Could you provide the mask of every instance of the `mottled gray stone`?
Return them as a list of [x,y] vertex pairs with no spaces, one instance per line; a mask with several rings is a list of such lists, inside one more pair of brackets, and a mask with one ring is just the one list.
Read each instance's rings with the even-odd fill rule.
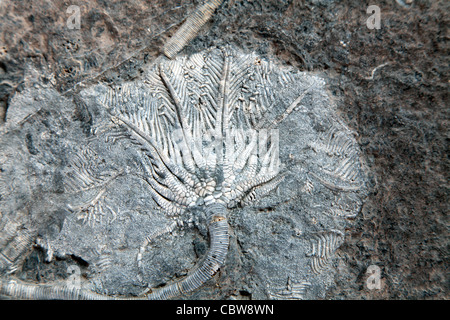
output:
[[[100,294],[128,296],[141,295],[147,287],[154,288],[181,279],[200,262],[208,247],[207,224],[200,205],[188,208],[174,221],[185,222],[184,226],[158,238],[142,255],[142,269],[137,266],[137,256],[146,236],[167,226],[174,220],[153,200],[148,184],[141,179],[145,173],[142,168],[146,155],[141,146],[129,138],[132,134],[111,121],[111,115],[124,108],[118,100],[104,101],[110,89],[102,84],[91,86],[75,96],[66,97],[39,83],[36,88],[27,88],[11,101],[1,139],[2,159],[1,187],[12,192],[3,193],[0,204],[1,218],[17,215],[18,209],[27,212],[24,224],[34,235],[33,239],[46,252],[48,261],[60,258],[76,257],[84,262],[87,287]],[[227,260],[219,273],[199,289],[180,298],[202,299],[215,298],[245,298],[240,292],[247,292],[255,299],[278,298],[292,299],[324,297],[327,290],[334,282],[334,252],[345,239],[346,220],[357,215],[365,195],[365,177],[354,133],[341,121],[325,88],[325,81],[321,76],[281,66],[278,62],[261,60],[257,56],[229,48],[233,62],[244,57],[242,64],[257,75],[244,81],[243,101],[251,104],[251,97],[260,97],[267,91],[265,107],[268,111],[255,119],[264,129],[274,124],[279,133],[279,157],[285,178],[276,188],[260,199],[242,207],[232,207],[228,210],[231,239]],[[146,86],[146,79],[159,76],[157,68],[171,64],[161,56],[147,69],[143,80],[113,87],[114,94],[131,86],[131,97],[147,99],[159,93]],[[202,53],[219,62],[223,57],[220,50],[215,49]],[[199,82],[188,83],[196,102],[199,98]],[[323,250],[327,239],[337,239],[326,254]],[[190,70],[184,56],[175,61]],[[88,210],[98,213],[89,220]],[[2,272],[5,278],[9,278],[6,265]],[[14,263],[19,264],[25,259],[23,254]],[[138,109],[145,106],[135,99]],[[247,94],[245,87],[258,94]],[[303,94],[294,107],[293,102]]]

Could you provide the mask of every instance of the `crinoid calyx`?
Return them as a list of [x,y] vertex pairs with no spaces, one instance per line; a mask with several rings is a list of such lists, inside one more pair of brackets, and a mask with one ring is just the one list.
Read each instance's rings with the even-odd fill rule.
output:
[[[9,156],[4,159],[2,174],[19,177],[31,192],[46,200],[44,204],[23,196],[16,202],[11,191],[3,200],[2,213],[12,212],[18,206],[29,209],[28,228],[14,228],[17,236],[33,240],[47,252],[48,262],[54,257],[76,257],[82,262],[89,280],[79,288],[67,287],[62,279],[60,283],[33,284],[14,280],[20,260],[2,237],[2,256],[16,266],[13,271],[5,262],[0,293],[25,298],[118,298],[136,296],[159,299],[178,298],[240,298],[242,292],[257,298],[295,299],[320,297],[333,280],[335,251],[344,240],[347,220],[358,214],[365,191],[358,147],[353,134],[338,117],[320,77],[295,70],[230,47],[216,48],[171,60],[160,56],[140,80],[111,86],[101,84],[84,90],[72,101],[44,87],[51,102],[10,125],[3,135],[9,139],[3,146]],[[16,109],[39,93],[30,90],[17,97],[9,111],[12,120]],[[27,157],[27,170],[12,169],[7,163],[18,156]],[[58,221],[49,232],[49,224],[35,222],[42,216]],[[39,179],[25,179],[23,171],[30,172]],[[22,151],[12,152],[14,143],[22,144]],[[11,179],[2,187],[10,190]]]

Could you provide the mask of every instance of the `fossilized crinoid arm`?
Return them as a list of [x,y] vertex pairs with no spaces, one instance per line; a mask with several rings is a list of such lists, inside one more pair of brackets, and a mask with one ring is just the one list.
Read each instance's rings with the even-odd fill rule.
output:
[[344,238],[344,235],[341,231],[335,230],[331,231],[327,231],[323,233],[316,234],[311,240],[311,251],[306,255],[312,257],[311,263],[311,267],[312,271],[316,274],[320,273],[324,269],[325,269],[335,251],[341,244]]
[[[265,154],[257,154],[262,145],[258,138],[266,131],[263,127],[258,130],[250,123],[249,116],[253,113],[240,107],[247,87],[253,86],[255,91],[259,83],[256,83],[259,70],[254,64],[255,57],[250,54],[240,54],[228,47],[188,57],[180,57],[174,60],[161,59],[154,67],[143,83],[126,83],[119,87],[108,89],[101,102],[110,114],[114,123],[129,130],[149,159],[149,163],[144,165],[149,189],[155,202],[169,215],[179,215],[184,209],[195,205],[201,197],[206,204],[218,202],[230,206],[237,203],[247,203],[264,195],[278,185],[282,180],[279,175],[278,141],[273,133],[265,140],[270,146]],[[265,110],[267,106],[260,100],[260,107]],[[261,116],[252,116],[256,122]],[[211,135],[211,140],[205,139]]]
[[207,207],[206,210],[207,214],[211,216],[211,221],[209,225],[210,243],[210,247],[205,259],[192,273],[182,280],[159,289],[154,290],[148,297],[150,299],[168,299],[180,296],[198,288],[213,277],[224,263],[228,249],[229,242],[228,225],[226,217],[226,208],[222,205],[218,204],[214,204]]
[[0,296],[13,297],[11,298],[26,300],[109,300],[114,299],[114,297],[98,294],[88,290],[72,287],[62,283],[56,283],[38,284],[26,283],[16,280],[12,280],[0,279]]
[[[210,216],[211,221],[209,225],[210,243],[209,251],[204,259],[193,272],[179,282],[176,282],[162,288],[153,290],[147,297],[150,299],[167,299],[174,298],[193,291],[198,288],[213,277],[224,264],[228,250],[229,242],[228,223],[226,217],[226,209],[223,205],[217,204],[213,204],[206,208],[207,215]],[[109,296],[96,293],[86,289],[78,288],[59,282],[55,283],[38,284],[26,283],[16,280],[12,280],[0,279],[0,296],[6,296],[18,299],[69,300],[99,300],[122,299],[141,299],[144,297],[133,297],[129,298]]]
[[13,273],[24,259],[34,240],[35,233],[32,230],[28,229],[16,221],[12,221],[6,217],[2,219],[1,212],[0,213],[0,275],[4,273]]
[[201,28],[212,16],[215,10],[219,7],[223,0],[210,0],[196,9],[186,20],[169,41],[165,45],[163,49],[163,53],[169,58],[174,58],[178,52],[180,52],[187,43],[196,37]]

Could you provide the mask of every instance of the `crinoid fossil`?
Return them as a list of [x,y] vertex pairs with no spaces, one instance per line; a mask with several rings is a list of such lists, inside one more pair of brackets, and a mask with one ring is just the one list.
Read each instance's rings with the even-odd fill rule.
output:
[[[76,99],[66,99],[50,88],[27,91],[16,97],[9,111],[11,119],[18,119],[3,133],[6,158],[2,160],[2,175],[12,178],[1,186],[8,189],[14,179],[21,182],[20,196],[8,191],[1,203],[1,213],[12,215],[20,207],[25,225],[1,236],[1,258],[14,264],[14,268],[2,268],[1,294],[24,298],[106,298],[141,297],[155,299],[182,298],[240,298],[243,291],[257,298],[297,299],[319,297],[333,280],[335,251],[343,241],[347,218],[357,215],[365,192],[358,147],[353,134],[339,119],[321,78],[230,47],[216,48],[170,60],[161,55],[149,68],[141,80],[111,86],[100,84],[81,91]],[[27,268],[19,268],[26,256],[23,246],[19,247],[21,258],[7,245],[12,232],[25,239],[35,239],[35,244],[47,253],[47,259],[73,257],[82,262],[86,280],[78,287],[68,287],[63,280],[36,284],[26,280]],[[14,111],[45,91],[48,103],[41,102],[29,115],[14,117]],[[20,156],[28,159],[15,169],[7,162]]]

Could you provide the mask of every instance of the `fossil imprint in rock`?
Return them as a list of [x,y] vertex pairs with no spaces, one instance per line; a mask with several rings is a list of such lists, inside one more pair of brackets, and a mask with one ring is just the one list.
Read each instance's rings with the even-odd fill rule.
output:
[[[236,298],[236,283],[257,298],[295,299],[320,297],[332,281],[334,252],[344,240],[347,220],[358,213],[365,193],[364,180],[357,143],[352,132],[339,118],[320,77],[298,71],[229,47],[212,49],[171,60],[160,56],[141,80],[114,86],[99,85],[86,89],[73,102],[48,88],[40,89],[52,103],[42,103],[26,116],[13,114],[39,93],[29,89],[14,100],[9,111],[9,126],[3,131],[2,185],[3,190],[19,190],[11,184],[21,180],[20,195],[39,194],[44,198],[40,203],[24,196],[17,200],[12,192],[5,192],[1,202],[2,227],[1,244],[1,294],[22,298],[116,298],[136,296],[163,299],[185,297],[204,298],[214,293],[223,298]],[[49,262],[55,257],[77,256],[88,264],[86,283],[80,288],[68,287],[64,281],[38,284],[17,278],[28,250],[34,242],[45,250]],[[53,214],[59,217],[57,226],[50,232],[47,226],[35,222]],[[8,222],[19,214],[24,223],[15,227]],[[24,158],[22,167],[9,164],[19,157]],[[23,245],[11,244],[14,237],[24,240]],[[221,292],[214,291],[223,281]],[[252,273],[244,268],[252,264]],[[212,280],[224,268],[224,274]],[[209,237],[209,247],[204,243]]]

